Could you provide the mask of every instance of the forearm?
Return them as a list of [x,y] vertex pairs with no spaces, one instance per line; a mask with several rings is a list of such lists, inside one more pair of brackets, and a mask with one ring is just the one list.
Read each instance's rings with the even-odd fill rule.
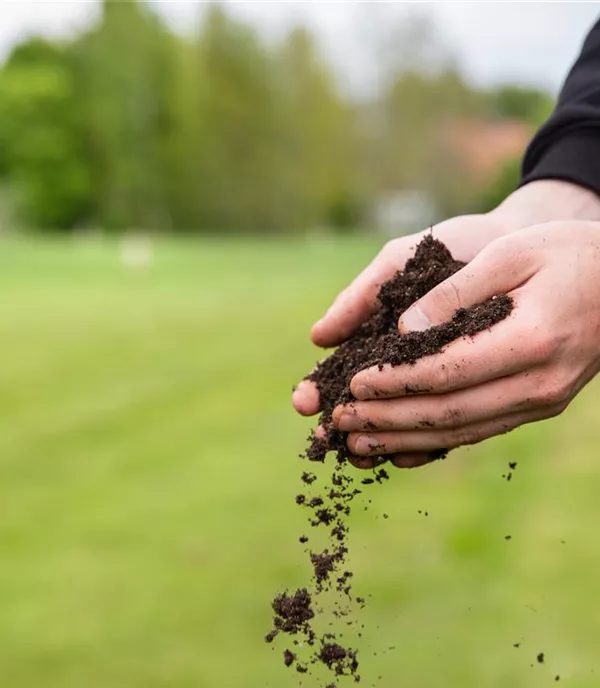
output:
[[523,180],[524,184],[539,180],[563,180],[600,193],[600,21],[593,26],[586,39],[579,56],[567,77],[562,89],[554,112],[536,134],[528,148],[523,163]]
[[600,221],[600,196],[584,187],[564,181],[549,179],[545,179],[531,182],[519,188],[494,210],[489,213],[489,217],[513,231],[534,225],[558,221],[579,220]]

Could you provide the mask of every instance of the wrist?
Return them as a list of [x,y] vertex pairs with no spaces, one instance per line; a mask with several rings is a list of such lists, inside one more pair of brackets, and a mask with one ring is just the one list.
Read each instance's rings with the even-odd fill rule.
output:
[[565,181],[548,179],[533,181],[518,189],[505,199],[498,207],[487,214],[495,220],[514,231],[533,225],[556,221],[581,220],[600,221],[600,197],[593,192],[581,186]]

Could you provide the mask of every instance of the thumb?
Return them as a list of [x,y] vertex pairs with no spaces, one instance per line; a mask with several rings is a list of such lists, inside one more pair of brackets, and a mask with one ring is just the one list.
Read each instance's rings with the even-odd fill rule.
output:
[[338,296],[323,318],[313,325],[311,332],[311,339],[317,346],[328,347],[338,345],[350,336],[379,306],[377,295],[382,283],[393,276],[396,271],[402,269],[415,244],[414,237],[405,237],[388,243],[365,270],[344,290]]
[[471,307],[496,295],[506,294],[530,278],[536,272],[532,253],[521,249],[520,242],[509,237],[504,237],[490,244],[473,259],[470,263],[434,288],[410,307],[400,316],[398,328],[401,333],[424,330],[451,320],[458,309]]

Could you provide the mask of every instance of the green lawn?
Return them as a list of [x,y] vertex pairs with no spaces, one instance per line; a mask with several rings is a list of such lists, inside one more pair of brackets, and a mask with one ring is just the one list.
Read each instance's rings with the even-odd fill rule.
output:
[[[290,388],[318,356],[306,339],[307,328],[336,292],[377,249],[372,240],[337,243],[159,243],[151,270],[125,270],[115,244],[3,241],[0,245],[0,684],[9,688],[286,688],[298,685],[298,676],[288,671],[261,638],[270,626],[269,601],[276,589],[304,582],[309,572],[297,538],[304,528],[304,515],[293,504],[302,465],[296,458],[309,426],[289,408]],[[357,593],[373,594],[364,615],[363,685],[385,688],[533,688],[555,684],[589,688],[600,686],[600,610],[596,596],[600,571],[600,391],[588,389],[561,419],[533,426],[478,447],[455,453],[448,461],[419,471],[394,473],[389,483],[373,491],[372,510],[355,514],[351,539]],[[510,459],[520,462],[512,483],[501,478]],[[535,656],[543,650],[547,662],[539,666]],[[303,686],[318,688],[317,679],[306,679]]]

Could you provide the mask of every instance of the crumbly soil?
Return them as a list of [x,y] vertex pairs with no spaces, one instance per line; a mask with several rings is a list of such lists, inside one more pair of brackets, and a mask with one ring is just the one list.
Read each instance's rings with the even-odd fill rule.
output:
[[[461,262],[454,260],[447,248],[439,241],[428,234],[418,246],[414,257],[407,262],[404,270],[382,285],[378,297],[381,308],[365,322],[356,333],[338,347],[333,354],[318,364],[306,379],[314,381],[319,390],[321,405],[320,425],[329,432],[325,440],[312,435],[307,454],[308,459],[322,461],[329,450],[337,450],[339,458],[347,458],[346,434],[330,429],[331,414],[337,405],[351,402],[354,398],[350,390],[350,381],[360,371],[376,366],[381,369],[387,364],[394,366],[413,364],[422,357],[438,353],[449,343],[461,336],[471,336],[490,327],[509,315],[512,309],[512,299],[507,296],[499,296],[468,309],[459,309],[450,322],[422,331],[401,335],[397,328],[399,317],[411,305],[440,283],[464,266]],[[443,449],[431,453],[431,460],[442,458],[447,454]],[[406,394],[428,391],[407,388]]]
[[[314,597],[331,590],[337,595],[332,614],[339,619],[348,617],[356,607],[364,607],[364,598],[352,596],[353,571],[348,570],[347,522],[353,500],[371,486],[389,479],[389,475],[381,466],[387,458],[380,456],[372,476],[358,480],[362,489],[355,488],[355,472],[348,468],[347,434],[331,428],[331,418],[335,406],[353,401],[349,383],[356,373],[370,367],[409,365],[426,356],[438,353],[449,343],[462,336],[473,336],[499,322],[510,314],[513,305],[511,297],[500,295],[471,308],[458,310],[451,321],[424,331],[400,335],[397,329],[398,318],[407,308],[441,282],[463,267],[441,242],[428,235],[418,245],[414,258],[408,261],[404,269],[382,285],[378,295],[380,307],[353,335],[317,366],[306,378],[313,381],[319,390],[321,409],[319,423],[326,432],[326,437],[319,438],[311,434],[304,458],[322,462],[331,450],[337,454],[330,482],[319,489],[316,476],[308,471],[301,474],[304,491],[295,497],[296,505],[308,510],[310,526],[327,530],[328,546],[320,551],[306,550],[313,570],[313,596],[306,588],[278,594],[273,601],[274,625],[266,640],[272,643],[279,633],[289,635],[296,651],[284,650],[284,663],[304,675],[311,665],[319,663],[330,669],[337,679],[347,675],[360,682],[358,650],[342,644],[343,632],[336,634],[329,632],[317,637],[313,624],[316,612]],[[445,457],[447,452],[442,449],[430,454],[431,461]],[[406,394],[422,393],[428,390],[407,389]],[[300,542],[306,545],[310,539],[302,534]],[[350,627],[356,622],[345,620],[343,626]],[[336,683],[329,683],[326,688],[336,688]],[[302,650],[308,656],[299,660]]]

